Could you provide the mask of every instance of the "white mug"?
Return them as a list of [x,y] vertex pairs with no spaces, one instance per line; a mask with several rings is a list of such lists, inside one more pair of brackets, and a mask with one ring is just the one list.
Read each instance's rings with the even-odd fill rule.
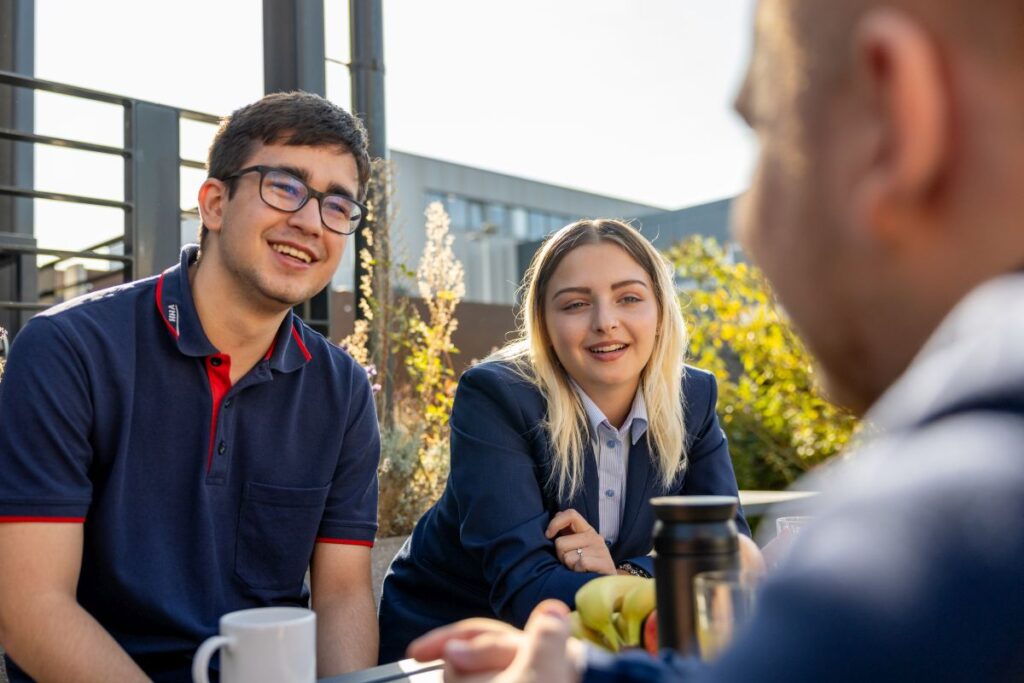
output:
[[194,683],[208,683],[209,660],[217,649],[223,647],[220,663],[220,680],[224,683],[316,683],[316,615],[311,610],[298,607],[264,607],[231,612],[222,616],[219,622],[219,635],[208,638],[197,650],[193,660],[192,675]]

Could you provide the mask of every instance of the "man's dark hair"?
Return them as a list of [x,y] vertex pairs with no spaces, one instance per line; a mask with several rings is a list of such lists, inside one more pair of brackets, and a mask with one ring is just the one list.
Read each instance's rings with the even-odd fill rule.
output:
[[[253,103],[240,108],[222,120],[210,148],[207,163],[208,177],[223,179],[238,171],[251,155],[258,144],[280,144],[302,146],[335,147],[352,154],[356,162],[359,179],[359,200],[365,199],[370,175],[370,162],[366,129],[360,119],[322,97],[311,93],[295,91],[270,94]],[[228,197],[232,196],[235,190],[234,182],[228,181]],[[204,240],[208,229],[202,225],[200,232],[200,243]]]

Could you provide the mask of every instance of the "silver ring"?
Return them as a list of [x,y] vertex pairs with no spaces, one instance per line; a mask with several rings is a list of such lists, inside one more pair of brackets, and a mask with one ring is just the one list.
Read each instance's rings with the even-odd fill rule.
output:
[[576,551],[575,551],[579,559],[583,557],[583,548],[577,548]]

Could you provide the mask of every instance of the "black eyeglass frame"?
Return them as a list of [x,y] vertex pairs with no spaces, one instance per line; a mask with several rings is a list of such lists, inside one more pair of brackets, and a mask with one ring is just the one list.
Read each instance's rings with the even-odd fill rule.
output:
[[[318,214],[325,229],[336,234],[345,235],[352,235],[363,227],[368,211],[367,207],[350,196],[335,192],[321,192],[311,187],[303,180],[289,171],[277,167],[262,165],[254,165],[240,170],[219,180],[223,182],[235,180],[249,173],[256,172],[260,173],[259,186],[259,194],[262,201],[273,209],[290,213],[298,213],[311,199],[316,198],[318,205]],[[265,177],[268,172],[282,173],[294,179],[306,189],[306,196],[295,209],[285,209],[270,203],[263,197],[263,182]],[[324,220],[322,213],[323,207],[323,198],[331,196],[340,197],[361,209],[358,224],[349,231],[345,232],[329,227]]]

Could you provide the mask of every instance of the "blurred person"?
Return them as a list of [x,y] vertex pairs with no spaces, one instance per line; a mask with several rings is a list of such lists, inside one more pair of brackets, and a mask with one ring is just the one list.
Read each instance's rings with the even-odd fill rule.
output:
[[329,284],[350,235],[361,223],[369,166],[365,129],[359,120],[315,94],[291,93],[270,95],[225,118],[210,149],[207,178],[200,189],[201,247],[185,247],[180,262],[160,275],[79,298],[35,316],[15,340],[0,388],[0,633],[11,680],[72,681],[189,680],[192,654],[228,611],[263,606],[310,605],[304,574],[311,563],[312,606],[316,611],[321,676],[364,667],[376,661],[377,637],[369,554],[376,528],[378,432],[367,374],[348,355],[303,323],[291,310]]
[[[583,220],[561,228],[541,246],[524,278],[520,339],[466,372],[460,380],[451,417],[451,473],[442,497],[420,520],[385,577],[379,614],[382,663],[400,659],[413,639],[438,626],[473,616],[492,616],[520,626],[543,599],[555,597],[570,603],[581,585],[602,574],[653,574],[651,497],[669,494],[738,494],[726,439],[716,416],[717,386],[712,374],[683,365],[687,337],[667,262],[635,228],[616,220]],[[744,535],[742,546],[750,562],[760,562],[757,547]],[[734,520],[743,535],[751,532],[740,510]]]
[[757,12],[755,53],[736,106],[758,135],[762,151],[751,189],[736,206],[735,229],[747,252],[760,264],[822,367],[832,394],[865,415],[875,429],[830,475],[814,522],[803,531],[764,588],[754,620],[721,659],[708,666],[664,652],[659,660],[634,654],[619,657],[586,651],[567,635],[566,606],[548,601],[535,611],[524,633],[480,619],[433,632],[409,649],[417,658],[445,656],[450,680],[498,680],[589,681],[999,681],[1024,679],[1024,369],[1024,5],[1016,0],[983,2],[916,0],[761,0]]

